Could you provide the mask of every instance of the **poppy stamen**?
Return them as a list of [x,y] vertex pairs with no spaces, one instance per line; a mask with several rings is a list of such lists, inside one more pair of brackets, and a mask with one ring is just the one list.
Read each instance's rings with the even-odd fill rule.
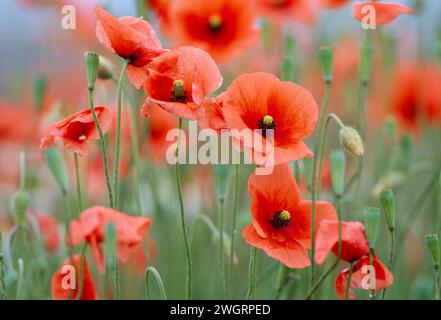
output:
[[282,211],[276,211],[273,216],[273,217],[270,221],[274,228],[279,229],[285,227],[287,227],[290,223],[291,219],[291,215],[289,211],[285,210],[280,210]]
[[215,32],[221,29],[223,21],[222,22],[222,17],[221,15],[217,13],[213,13],[208,17],[208,21],[210,29]]
[[185,84],[183,80],[179,79],[173,82],[173,87],[171,95],[171,101],[177,102],[186,103],[187,99],[187,92],[185,89]]
[[80,141],[84,141],[87,140],[86,134],[85,136],[84,134],[78,137],[79,142]]
[[257,125],[260,130],[262,130],[262,136],[265,137],[267,136],[267,130],[274,130],[276,126],[275,122],[272,116],[268,115],[266,115],[259,120]]

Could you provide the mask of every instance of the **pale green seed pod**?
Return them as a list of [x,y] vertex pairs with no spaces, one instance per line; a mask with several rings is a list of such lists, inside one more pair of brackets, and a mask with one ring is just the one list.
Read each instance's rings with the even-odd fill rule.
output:
[[438,234],[433,234],[429,235],[426,235],[426,244],[432,259],[433,263],[434,266],[439,269],[440,267],[440,244]]
[[382,190],[380,194],[380,200],[389,230],[392,231],[395,229],[395,210],[396,210],[394,193],[390,190]]
[[93,52],[87,52],[85,56],[87,72],[88,89],[90,90],[94,90],[97,76],[97,73],[99,65],[99,55]]
[[333,53],[331,48],[329,47],[321,47],[319,51],[319,59],[322,72],[324,81],[327,83],[331,83],[333,76]]
[[368,208],[364,210],[364,212],[366,235],[369,245],[371,249],[374,249],[378,237],[380,224],[380,215],[381,217],[380,210],[377,208]]

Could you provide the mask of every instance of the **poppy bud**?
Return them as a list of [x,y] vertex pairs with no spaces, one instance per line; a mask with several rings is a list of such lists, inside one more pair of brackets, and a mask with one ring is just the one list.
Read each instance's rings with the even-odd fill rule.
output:
[[332,185],[334,193],[339,196],[343,195],[345,187],[345,157],[344,153],[341,149],[337,149],[330,153],[330,161],[331,171]]
[[17,224],[19,224],[25,220],[25,215],[29,204],[30,198],[28,192],[22,189],[21,189],[15,193],[12,200],[13,210],[15,214]]
[[332,80],[333,70],[333,53],[331,48],[329,47],[321,47],[319,53],[319,58],[323,76],[324,82],[329,84]]
[[38,75],[34,78],[33,83],[33,104],[38,112],[41,108],[43,104],[44,99],[47,88],[47,80],[45,76],[41,75]]
[[56,181],[63,193],[63,194],[67,193],[68,185],[68,177],[66,167],[62,157],[58,149],[53,147],[52,147],[45,150],[44,154],[50,170]]
[[382,190],[380,194],[380,200],[386,219],[389,229],[392,232],[395,228],[395,198],[393,192],[390,190]]
[[368,208],[364,210],[365,224],[366,236],[369,243],[370,249],[374,249],[375,247],[376,241],[378,237],[380,222],[380,215],[381,217],[380,210],[377,208]]
[[97,73],[98,78],[105,80],[113,78],[115,72],[114,67],[110,60],[100,55],[99,60],[99,64],[98,68]]
[[440,246],[438,234],[432,234],[430,235],[426,235],[426,244],[432,259],[434,268],[439,270],[440,266]]
[[355,157],[359,157],[363,155],[364,151],[363,144],[362,140],[356,129],[352,128],[353,127],[344,126],[344,127],[340,129],[339,133],[340,143],[343,149],[347,152],[355,156]]
[[371,76],[373,57],[373,49],[372,44],[368,41],[363,41],[363,43],[360,49],[360,53],[362,64],[361,62],[360,71],[360,78],[363,85],[367,85]]
[[98,54],[97,54],[93,52],[87,52],[86,55],[87,78],[88,82],[88,88],[91,92],[95,89],[95,85],[99,63],[99,59],[100,61]]

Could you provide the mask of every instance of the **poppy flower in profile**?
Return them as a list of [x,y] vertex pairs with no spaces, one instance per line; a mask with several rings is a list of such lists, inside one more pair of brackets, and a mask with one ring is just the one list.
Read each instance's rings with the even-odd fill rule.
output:
[[[374,289],[376,293],[383,289],[392,285],[394,279],[393,275],[383,263],[376,257],[375,253],[373,253],[372,260],[372,264],[376,281],[371,282],[369,256],[367,255],[363,256],[360,260],[356,262],[353,268],[348,296],[349,299],[353,299],[356,297],[353,289],[358,289],[369,290]],[[348,280],[349,273],[349,269],[347,268],[340,273],[337,277],[335,284],[337,294],[340,299],[344,298]]]
[[259,36],[259,32],[255,25],[255,21],[257,17],[253,0],[199,0],[185,1],[180,0],[171,2],[169,15],[174,18],[168,18],[169,25],[165,31],[178,46],[187,45],[198,47],[206,51],[215,59],[221,62],[225,62],[244,53],[243,52],[258,42]]
[[319,3],[321,7],[328,8],[338,8],[343,6],[349,3],[351,1],[349,0],[320,0]]
[[[303,268],[310,265],[310,260],[308,256],[311,240],[311,219],[312,201],[306,200],[301,200],[300,192],[290,168],[287,164],[276,166],[270,175],[259,175],[253,174],[248,180],[248,191],[251,197],[250,209],[252,214],[252,223],[244,228],[242,234],[245,241],[250,245],[264,250],[268,256],[280,261],[290,268]],[[336,211],[330,202],[318,201],[316,205],[316,226],[324,219],[332,220],[337,218]]]
[[313,24],[316,20],[316,11],[311,0],[255,0],[257,4],[259,10],[261,14],[275,21],[284,21],[291,20],[300,22],[306,24]]
[[45,213],[38,213],[33,210],[28,211],[37,221],[40,231],[41,236],[43,240],[45,248],[50,252],[55,252],[59,248],[60,240],[60,235],[58,227],[58,220],[53,216],[49,214]]
[[95,14],[97,18],[96,35],[99,41],[107,47],[111,51],[123,58],[129,60],[129,63],[126,72],[129,80],[137,89],[141,88],[148,75],[148,71],[146,67],[151,61],[155,57],[166,51],[162,47],[161,43],[151,25],[141,17],[140,18],[128,17],[115,18],[110,13],[98,6],[95,8]]
[[222,112],[223,104],[223,100],[225,93],[225,91],[216,97],[207,99],[204,102],[205,111],[203,117],[199,120],[199,124],[202,129],[212,129],[219,132],[223,129],[227,129],[224,117]]
[[[365,234],[365,229],[363,224],[359,222],[347,222],[341,221],[341,245],[342,243],[341,259],[348,262],[353,262],[360,259],[365,255],[369,253],[369,246]],[[318,264],[323,264],[330,252],[338,255],[338,242],[339,238],[338,225],[338,221],[334,220],[324,220],[319,225],[317,232],[315,244],[316,244],[315,255],[315,259]]]
[[352,8],[352,14],[355,19],[362,22],[365,17],[370,12],[365,8],[372,8],[375,15],[375,26],[380,26],[388,24],[394,21],[399,15],[404,14],[413,14],[413,10],[407,6],[399,3],[391,2],[376,2],[369,1],[365,2],[357,2],[353,3]]
[[[51,284],[51,292],[53,300],[67,300],[69,299],[76,300],[80,286],[79,282],[80,278],[80,254],[77,254],[72,257],[73,262],[69,257],[65,259],[57,271],[52,275]],[[83,256],[82,260],[83,276],[82,290],[80,300],[97,300],[98,296],[93,279],[88,266],[87,259]],[[74,270],[69,269],[73,266]],[[72,283],[73,280],[76,283]]]
[[163,54],[155,59],[149,66],[150,74],[144,86],[147,97],[141,111],[142,116],[148,117],[150,106],[156,105],[167,111],[175,114],[180,117],[191,119],[198,119],[203,115],[204,109],[202,104],[206,96],[217,90],[222,84],[223,80],[218,67],[212,58],[204,51],[200,49],[192,47],[180,47],[180,48]]
[[[81,156],[84,156],[88,154],[87,143],[90,140],[99,140],[99,133],[96,127],[91,110],[89,108],[78,112],[64,119],[49,125],[44,136],[41,140],[40,148],[45,149],[53,145],[58,141],[62,141],[65,146],[68,150]],[[104,134],[107,132],[111,125],[112,117],[110,110],[103,106],[95,106],[94,109],[101,128]]]
[[[275,165],[289,161],[294,161],[306,157],[312,157],[313,154],[303,141],[307,137],[313,133],[318,117],[318,107],[312,95],[305,89],[291,82],[280,81],[277,77],[268,73],[251,73],[241,75],[233,81],[225,93],[222,110],[227,127],[232,130],[233,139],[240,141],[241,146],[248,155],[252,153],[251,159],[255,162],[256,154],[265,158],[273,157]],[[275,147],[267,149],[261,147],[268,145]],[[233,134],[235,132],[240,132],[239,138]],[[269,129],[271,133],[270,137],[266,137]],[[248,138],[247,131],[252,138]]]
[[126,262],[138,245],[140,245],[145,237],[151,224],[151,218],[136,216],[130,216],[116,210],[99,206],[88,208],[82,213],[79,218],[70,222],[68,241],[75,246],[80,245],[84,240],[90,245],[94,257],[100,272],[104,272],[104,258],[101,243],[105,241],[106,224],[112,223],[115,225],[116,235],[116,255],[121,262]]

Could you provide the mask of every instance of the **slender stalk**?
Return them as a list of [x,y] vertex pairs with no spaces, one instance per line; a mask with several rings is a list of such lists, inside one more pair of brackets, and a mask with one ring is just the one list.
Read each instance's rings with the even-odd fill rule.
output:
[[99,135],[100,146],[103,164],[106,182],[107,188],[108,189],[109,205],[113,208],[114,203],[112,187],[110,177],[109,170],[109,166],[108,162],[106,145],[105,138],[100,124],[94,108],[93,95],[93,90],[89,90],[88,94],[89,102],[89,106],[91,110],[95,124],[97,128]]
[[113,274],[112,272],[113,278],[113,287],[114,299],[117,300],[121,300],[121,288],[120,284],[119,267],[119,262],[117,257],[113,255],[112,260],[112,264]]
[[163,282],[159,273],[155,268],[150,266],[146,269],[145,274],[145,285],[146,299],[150,300],[150,292],[148,282],[148,277],[150,273],[154,276],[160,293],[162,300],[167,300],[167,299],[164,287]]
[[24,298],[24,280],[25,282],[24,275],[24,263],[22,258],[19,258],[18,261],[18,278],[17,282],[16,299],[19,300],[23,300]]
[[176,154],[177,162],[175,166],[175,172],[177,188],[179,202],[180,208],[180,212],[181,224],[184,241],[186,260],[187,275],[186,280],[186,289],[187,299],[192,299],[192,265],[190,247],[186,228],[185,219],[185,210],[184,206],[181,182],[181,177],[179,159],[179,152],[181,139],[182,123],[183,122],[182,118],[179,118],[179,130],[178,137]]
[[131,126],[130,124],[131,136],[132,154],[135,171],[134,176],[136,193],[135,198],[135,202],[137,210],[137,214],[142,215],[143,211],[142,210],[141,194],[140,187],[140,177],[141,173],[140,166],[139,145],[138,138],[138,134],[136,118],[134,106],[129,108],[130,114],[130,120]]
[[5,257],[3,253],[3,242],[2,233],[0,230],[0,300],[6,300],[7,297],[6,292],[6,285],[5,281],[6,271],[6,262]]
[[[370,249],[369,254],[369,265],[370,269],[369,273],[370,279],[371,288],[372,288],[372,273],[374,269],[373,264],[373,251],[374,250]],[[375,290],[373,289],[371,289],[369,294],[369,299],[371,300],[375,300]]]
[[347,282],[347,285],[345,289],[344,300],[348,300],[350,285],[351,285],[351,281],[353,269],[353,263],[351,262],[349,266],[349,270]]
[[440,300],[440,266],[438,265],[434,265],[434,276],[435,286],[434,299],[436,300]]
[[[395,231],[394,229],[390,229],[391,241],[390,251],[389,255],[389,259],[388,264],[389,270],[392,270],[393,261],[394,257],[395,247],[395,237],[396,239]],[[386,288],[382,291],[380,299],[383,300],[385,297],[387,288]]]
[[323,133],[324,129],[323,127],[329,101],[331,85],[328,81],[325,85],[325,93],[321,109],[318,126],[318,132],[317,139],[315,143],[313,166],[312,170],[311,181],[312,208],[311,219],[311,252],[310,250],[311,267],[310,286],[312,286],[314,282],[315,278],[315,262],[314,258],[315,250],[315,226],[316,204],[317,198],[321,197],[320,196],[319,190],[320,189],[316,190],[317,179],[321,178],[316,176],[317,170],[318,161],[320,154],[324,150],[320,150],[321,142],[323,138]]
[[284,265],[285,264],[280,264],[279,272],[278,274],[278,278],[275,296],[274,298],[275,300],[279,300],[281,296],[281,294],[287,282],[288,276],[289,268]]
[[247,300],[255,300],[256,296],[256,280],[257,254],[257,250],[255,247],[251,247],[250,253],[249,270],[249,289],[247,295]]
[[234,258],[234,250],[235,242],[237,215],[238,206],[239,172],[239,164],[235,164],[234,183],[234,188],[233,211],[232,215],[231,236],[230,255],[229,268],[229,272],[228,287],[231,295],[232,289],[233,268]]
[[77,195],[79,208],[79,212],[82,212],[84,209],[82,193],[81,187],[81,183],[79,169],[78,159],[78,155],[75,153],[74,152],[75,169],[76,179]]
[[118,82],[118,86],[117,93],[118,91],[117,104],[117,116],[116,137],[115,148],[114,171],[114,185],[113,189],[114,193],[114,208],[118,210],[118,205],[119,183],[119,171],[120,149],[121,122],[122,110],[122,92],[124,79],[126,71],[129,61],[125,59],[120,73],[120,77]]
[[226,294],[226,281],[225,276],[224,253],[224,235],[223,237],[224,229],[224,200],[225,200],[223,196],[220,196],[219,199],[219,223],[218,221],[219,227],[218,225],[219,233],[219,262],[220,282],[221,294],[221,298],[225,298]]
[[78,292],[75,299],[78,300],[80,300],[83,292],[83,284],[84,272],[84,268],[83,261],[85,256],[85,252],[87,248],[87,244],[85,241],[81,248],[80,254],[79,277]]

